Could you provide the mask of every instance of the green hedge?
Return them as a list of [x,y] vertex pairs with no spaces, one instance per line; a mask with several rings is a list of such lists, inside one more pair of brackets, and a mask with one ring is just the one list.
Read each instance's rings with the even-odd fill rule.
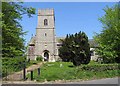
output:
[[82,65],[79,69],[79,70],[92,71],[101,71],[114,70],[120,70],[120,65],[116,64],[102,64],[98,65]]

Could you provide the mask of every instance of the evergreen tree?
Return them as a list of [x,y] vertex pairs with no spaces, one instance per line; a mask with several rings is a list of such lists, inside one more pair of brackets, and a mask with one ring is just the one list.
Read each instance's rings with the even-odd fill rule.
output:
[[62,39],[62,47],[60,47],[59,52],[60,52],[59,56],[61,57],[63,61],[67,61],[67,62],[71,60],[70,57],[71,59],[71,54],[70,47],[72,46],[69,45],[71,41],[71,38],[70,40],[68,33],[66,37],[63,41]]
[[68,61],[72,61],[75,66],[79,66],[81,64],[88,64],[90,60],[90,47],[88,42],[88,38],[84,32],[78,32],[80,33],[76,33],[74,36],[73,34],[68,36],[68,34],[65,39],[64,41],[63,39],[62,46],[59,50],[60,54],[60,56],[63,60],[64,62],[64,60]]

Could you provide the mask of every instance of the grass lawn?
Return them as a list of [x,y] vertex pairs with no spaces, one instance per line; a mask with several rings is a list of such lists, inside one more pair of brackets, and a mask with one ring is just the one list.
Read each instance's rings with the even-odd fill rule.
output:
[[[45,63],[41,68],[41,72],[40,76],[38,76],[37,71],[38,70],[35,70],[33,75],[35,81],[36,80],[42,82],[46,80],[48,81],[61,80],[72,80],[79,79],[83,80],[94,79],[104,78],[113,77],[120,76],[120,70],[116,69],[117,70],[111,70],[113,69],[107,70],[99,71],[99,67],[98,70],[91,71],[89,70],[84,70],[84,67],[86,66],[103,65],[101,64],[100,64],[92,62],[91,63],[87,65],[82,65],[78,67],[72,66],[74,65],[70,62],[47,62],[49,63]],[[28,74],[29,79],[30,78],[30,74]],[[82,66],[82,70],[81,68]]]

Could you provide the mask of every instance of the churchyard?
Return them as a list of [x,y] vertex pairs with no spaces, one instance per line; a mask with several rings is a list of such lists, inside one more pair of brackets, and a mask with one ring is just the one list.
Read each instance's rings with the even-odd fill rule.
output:
[[[52,81],[59,81],[63,80],[61,81],[72,80],[70,81],[78,80],[82,81],[83,80],[90,80],[94,79],[109,78],[116,77],[120,76],[120,74],[119,65],[115,63],[113,64],[102,64],[92,61],[87,65],[75,66],[70,62],[50,62],[44,63],[40,69],[41,71],[40,70],[40,75],[38,75],[38,70],[34,70],[33,73],[33,82],[34,80],[39,82]],[[29,74],[28,73],[27,77],[30,81],[31,79],[31,74]]]
[[[39,61],[29,61],[31,62],[26,62],[26,70],[30,69],[29,72],[26,72],[26,79],[25,81],[36,81],[40,82],[51,81],[62,81],[60,80],[64,81],[68,80],[72,81],[77,80],[81,81],[84,80],[90,80],[94,79],[109,78],[116,77],[120,76],[119,64],[115,63],[109,64],[102,64],[94,61],[90,61],[90,63],[86,65],[84,64],[79,65],[81,66],[74,66],[72,62],[60,62],[62,61],[56,62],[46,62],[41,65],[43,66],[37,65],[43,62]],[[23,76],[23,68],[22,63],[18,65],[18,69],[17,67],[14,67],[18,64],[16,63],[21,63],[14,60],[14,63],[16,64],[13,64],[12,59],[10,64],[10,60],[8,61],[6,61],[8,65],[7,64],[7,68],[6,69],[4,64],[2,67],[3,67],[3,75],[4,81],[8,81],[8,80],[10,81],[15,79],[12,78],[11,80],[4,77],[12,74],[13,74],[14,77],[16,77],[15,73],[19,72],[20,70],[21,72],[21,76]],[[40,68],[40,74],[38,74],[38,68]],[[36,68],[34,67],[33,66],[33,65],[40,66]],[[25,80],[22,78],[18,80],[22,81],[20,80],[24,81]],[[33,73],[33,74],[31,77],[31,70]],[[32,79],[30,78],[32,77]]]

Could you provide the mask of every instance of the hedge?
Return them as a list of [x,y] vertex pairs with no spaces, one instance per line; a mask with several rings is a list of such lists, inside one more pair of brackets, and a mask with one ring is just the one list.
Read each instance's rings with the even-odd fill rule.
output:
[[79,69],[79,70],[92,71],[96,71],[97,73],[97,71],[101,72],[101,71],[114,70],[120,70],[120,65],[118,64],[102,64],[98,65],[82,65]]

